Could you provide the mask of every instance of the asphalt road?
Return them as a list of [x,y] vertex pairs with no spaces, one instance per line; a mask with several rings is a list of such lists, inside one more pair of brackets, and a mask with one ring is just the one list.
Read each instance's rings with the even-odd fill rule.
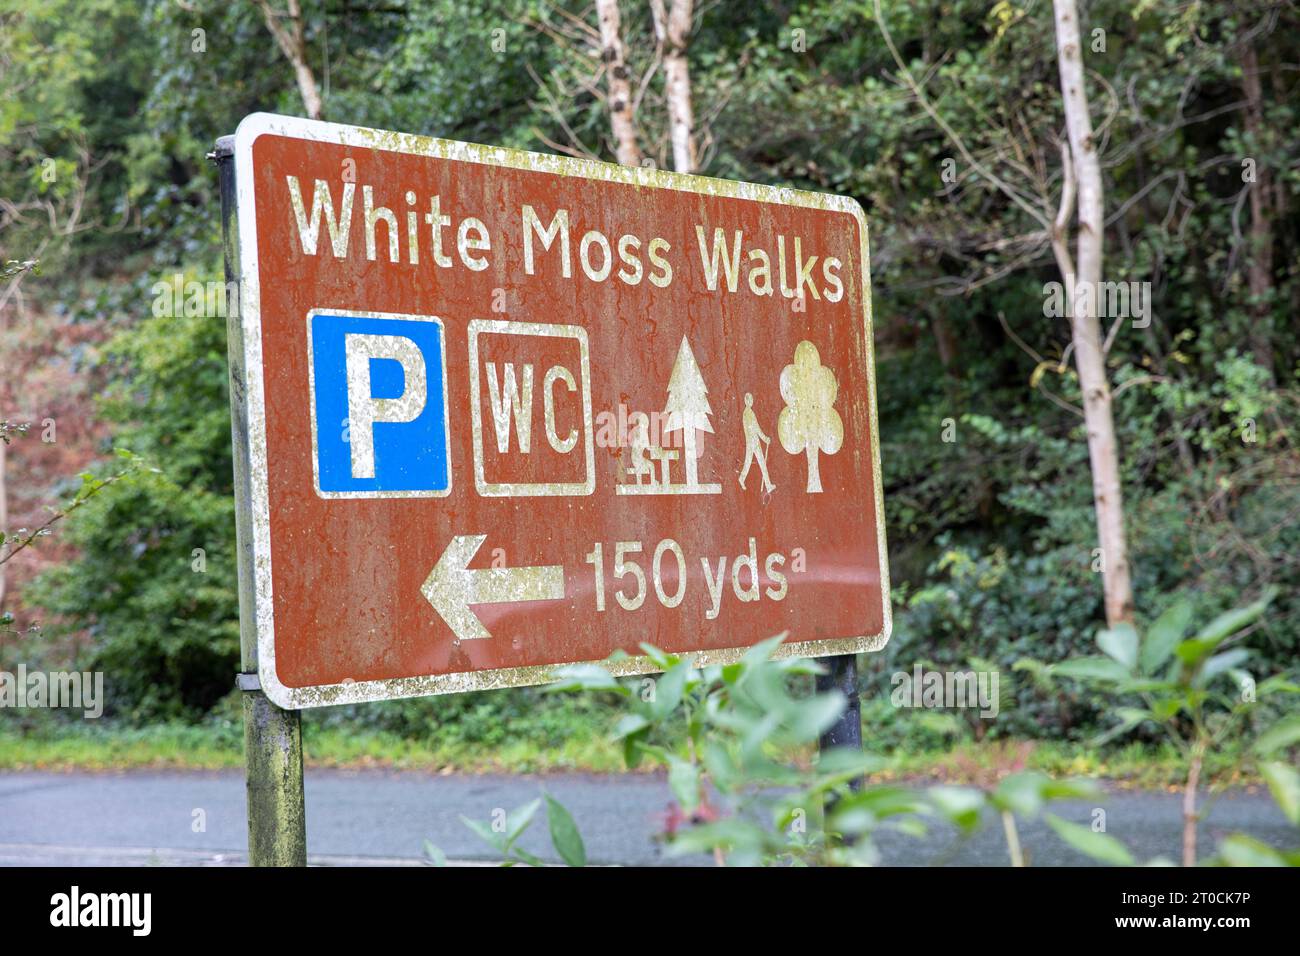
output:
[[[499,808],[509,810],[548,792],[566,805],[579,824],[592,862],[645,865],[708,864],[710,860],[667,857],[654,839],[671,798],[663,778],[643,776],[548,775],[544,777],[431,775],[417,772],[308,770],[306,778],[309,856],[322,865],[418,864],[425,838],[440,846],[453,862],[489,862],[495,857],[460,820],[460,816],[486,820]],[[0,772],[0,865],[239,865],[246,845],[243,777],[237,772],[135,772],[115,773]],[[1123,840],[1141,862],[1158,856],[1178,859],[1181,835],[1180,798],[1177,794],[1111,791],[1103,803],[1108,831]],[[884,865],[1003,865],[1007,857],[1001,827],[990,824],[971,840],[960,841],[951,830],[936,826],[924,840],[891,833],[879,841]],[[1226,833],[1242,830],[1276,847],[1295,847],[1300,838],[1265,793],[1233,792],[1219,797],[1201,828],[1201,845],[1209,850]],[[1089,862],[1066,846],[1040,821],[1023,823],[1020,837],[1033,865],[1075,865]],[[553,859],[541,814],[521,845],[544,858]],[[1052,808],[1060,817],[1090,824],[1094,806],[1068,802]]]

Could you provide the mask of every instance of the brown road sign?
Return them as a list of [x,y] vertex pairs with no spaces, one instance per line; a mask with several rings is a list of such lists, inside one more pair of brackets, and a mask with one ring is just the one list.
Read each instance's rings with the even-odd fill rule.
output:
[[542,682],[556,664],[603,660],[620,648],[634,656],[611,666],[619,674],[654,670],[640,643],[717,662],[774,633],[788,634],[780,653],[813,656],[879,649],[889,637],[890,615],[875,403],[866,222],[859,205],[846,198],[567,159],[257,113],[243,120],[235,136],[243,354],[251,496],[247,528],[261,682],[273,702],[292,708]]

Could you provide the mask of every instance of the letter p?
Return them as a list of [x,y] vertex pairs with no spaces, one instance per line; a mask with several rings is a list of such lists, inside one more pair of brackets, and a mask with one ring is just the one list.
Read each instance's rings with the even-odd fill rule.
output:
[[[425,362],[417,342],[404,336],[386,334],[348,333],[344,337],[348,413],[352,478],[357,479],[375,478],[374,425],[378,423],[408,423],[420,416],[426,406],[428,389]],[[403,391],[395,398],[375,398],[371,386],[371,359],[387,359],[399,362],[403,373]]]

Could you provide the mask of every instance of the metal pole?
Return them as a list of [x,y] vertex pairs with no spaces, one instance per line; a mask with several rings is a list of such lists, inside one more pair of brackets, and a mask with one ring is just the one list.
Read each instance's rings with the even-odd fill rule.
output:
[[[862,746],[860,707],[860,698],[857,685],[856,654],[819,658],[828,671],[816,676],[816,689],[819,694],[838,689],[849,701],[845,710],[839,717],[819,738],[819,751],[824,753],[832,748],[851,748],[861,752]],[[861,778],[855,778],[850,784],[851,790],[860,790],[863,782]],[[828,799],[823,807],[823,814],[831,809],[834,800]],[[854,839],[846,839],[844,843],[853,844]]]
[[858,750],[862,749],[860,702],[857,684],[856,654],[820,658],[821,663],[827,667],[827,673],[816,676],[816,689],[819,694],[838,689],[848,700],[848,706],[835,723],[822,734],[819,740],[819,748],[824,751],[833,747],[850,747]]
[[238,305],[241,293],[233,136],[221,137],[209,157],[218,164],[226,290],[240,289],[240,295],[227,295],[228,350],[235,493],[241,660],[237,685],[243,693],[249,861],[252,866],[306,866],[306,840],[300,716],[298,711],[280,709],[265,696],[258,680],[258,651],[253,596],[253,568],[249,454],[242,324]]

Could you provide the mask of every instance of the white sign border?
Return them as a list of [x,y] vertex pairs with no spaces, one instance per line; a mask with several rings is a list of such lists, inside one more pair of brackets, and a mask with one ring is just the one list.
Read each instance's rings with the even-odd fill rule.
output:
[[[861,206],[850,197],[696,176],[433,138],[260,112],[247,115],[236,129],[234,151],[239,251],[243,381],[231,384],[242,388],[248,448],[249,523],[252,534],[252,598],[259,677],[263,691],[278,707],[296,709],[548,683],[559,664],[298,687],[281,684],[276,673],[266,426],[256,212],[252,158],[253,145],[259,136],[269,134],[320,142],[624,184],[842,212],[855,216],[859,226],[865,350],[874,480],[873,494],[878,542],[883,625],[878,635],[781,643],[774,657],[817,657],[881,650],[893,632],[884,516],[872,326],[868,224]],[[598,663],[617,676],[651,673],[661,669],[649,658],[645,656],[574,663]],[[700,665],[737,661],[749,648],[741,647],[687,653]],[[241,585],[241,632],[251,609],[244,606],[245,590]]]

